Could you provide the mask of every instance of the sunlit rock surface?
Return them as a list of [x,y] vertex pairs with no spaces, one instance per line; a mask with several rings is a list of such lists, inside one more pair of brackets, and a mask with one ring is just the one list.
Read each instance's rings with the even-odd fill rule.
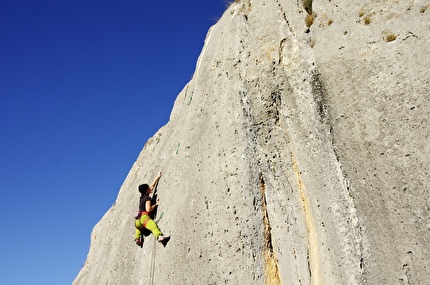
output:
[[[88,259],[73,284],[428,284],[430,274],[430,178],[429,173],[430,50],[430,1],[307,1],[273,0],[247,1],[233,1],[218,23],[209,30],[193,77],[177,97],[169,122],[147,142],[120,190],[116,203],[93,229]],[[147,236],[142,249],[135,245],[133,215],[138,206],[138,184],[151,182],[160,169],[165,172],[158,186],[160,228],[173,237],[165,248],[152,237]]]

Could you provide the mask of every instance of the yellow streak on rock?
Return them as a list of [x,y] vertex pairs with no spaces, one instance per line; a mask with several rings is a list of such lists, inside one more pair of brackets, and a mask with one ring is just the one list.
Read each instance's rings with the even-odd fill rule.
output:
[[320,259],[318,247],[318,241],[317,232],[315,227],[315,223],[313,219],[311,207],[309,201],[303,181],[298,166],[296,159],[291,152],[291,155],[293,170],[295,174],[300,193],[300,197],[302,202],[308,234],[309,266],[311,277],[310,285],[318,285],[322,284],[321,278],[320,265]]
[[278,263],[277,258],[272,245],[271,229],[267,211],[267,202],[265,196],[266,186],[263,178],[260,175],[260,190],[262,197],[262,206],[264,229],[264,236],[265,244],[263,254],[265,260],[264,267],[264,284],[271,285],[280,285],[281,281],[279,273]]

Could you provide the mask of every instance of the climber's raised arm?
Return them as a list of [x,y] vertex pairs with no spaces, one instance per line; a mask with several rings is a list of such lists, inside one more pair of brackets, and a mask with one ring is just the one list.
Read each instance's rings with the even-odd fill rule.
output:
[[156,186],[163,173],[162,172],[161,170],[155,179],[150,186],[151,190],[155,190],[154,189]]

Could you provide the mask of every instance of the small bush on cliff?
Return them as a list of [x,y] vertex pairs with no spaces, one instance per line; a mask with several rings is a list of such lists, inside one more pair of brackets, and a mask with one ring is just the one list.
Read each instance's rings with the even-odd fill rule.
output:
[[371,22],[371,17],[368,15],[367,14],[364,18],[364,23],[365,25],[369,25]]
[[226,1],[228,7],[229,7],[234,3],[238,3],[242,0],[234,0],[232,1],[227,1],[229,2]]
[[309,28],[311,26],[312,26],[314,19],[314,18],[313,14],[308,14],[305,19],[306,26]]
[[313,10],[312,9],[312,4],[313,0],[303,0],[303,4],[304,8],[309,15],[311,15]]
[[385,35],[385,40],[386,42],[390,42],[396,40],[397,36],[395,34],[391,33]]

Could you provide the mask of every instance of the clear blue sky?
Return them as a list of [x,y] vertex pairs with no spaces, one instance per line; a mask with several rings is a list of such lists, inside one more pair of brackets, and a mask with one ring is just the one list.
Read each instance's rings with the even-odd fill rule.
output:
[[70,284],[84,264],[89,248],[91,230],[112,205],[127,174],[145,143],[159,128],[167,123],[175,98],[192,76],[209,27],[216,23],[228,5],[226,0],[149,1],[145,0],[10,0],[0,0],[0,220],[0,284]]

